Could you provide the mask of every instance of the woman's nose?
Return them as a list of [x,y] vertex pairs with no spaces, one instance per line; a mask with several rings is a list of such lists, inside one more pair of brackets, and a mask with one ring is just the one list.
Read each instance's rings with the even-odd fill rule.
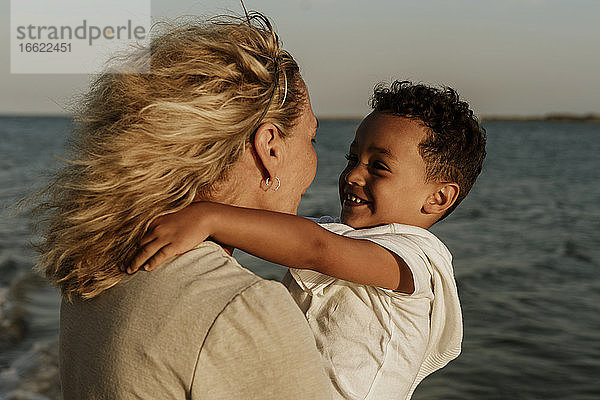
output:
[[358,162],[353,168],[349,170],[345,177],[346,183],[353,185],[364,186],[365,182],[365,178],[364,175],[366,170],[366,166]]

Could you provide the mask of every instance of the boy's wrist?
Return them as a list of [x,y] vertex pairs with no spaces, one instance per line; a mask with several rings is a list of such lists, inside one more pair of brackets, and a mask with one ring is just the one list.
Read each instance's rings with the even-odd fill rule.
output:
[[208,202],[202,202],[203,212],[203,221],[208,232],[209,236],[213,236],[217,234],[217,229],[220,225],[220,221],[221,213],[219,209],[222,205],[218,203]]
[[213,234],[213,227],[216,226],[214,219],[217,214],[214,210],[214,203],[206,201],[196,201],[189,207],[193,208],[193,212],[187,216],[191,219],[188,222],[193,224],[199,228],[199,232],[203,232],[209,236]]

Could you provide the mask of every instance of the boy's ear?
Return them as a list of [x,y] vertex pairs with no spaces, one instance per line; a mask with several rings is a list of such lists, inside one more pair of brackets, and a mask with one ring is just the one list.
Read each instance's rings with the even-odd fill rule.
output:
[[438,186],[438,190],[429,196],[423,206],[424,213],[429,214],[442,214],[456,202],[460,191],[459,184],[452,182],[448,183],[444,183]]
[[265,179],[268,177],[275,177],[280,166],[283,161],[283,140],[280,135],[278,130],[272,123],[264,123],[259,126],[254,136],[253,146],[256,156],[256,160],[263,173]]

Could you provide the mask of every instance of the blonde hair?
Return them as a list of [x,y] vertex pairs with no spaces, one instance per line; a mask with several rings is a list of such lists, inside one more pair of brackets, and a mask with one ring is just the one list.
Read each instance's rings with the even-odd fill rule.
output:
[[[140,47],[119,60],[119,64],[95,78],[75,115],[75,125],[69,148],[69,159],[44,192],[44,198],[34,211],[42,226],[43,241],[38,246],[41,256],[37,266],[51,282],[59,286],[63,295],[70,301],[74,295],[84,298],[92,298],[121,281],[127,275],[118,268],[127,264],[138,248],[137,243],[152,221],[158,216],[184,208],[198,196],[205,196],[217,181],[222,180],[244,152],[260,123],[271,122],[286,136],[295,124],[306,103],[306,90],[297,64],[289,53],[280,48],[279,41],[268,19],[259,13],[252,13],[243,18],[223,16],[205,21],[188,21],[161,25],[147,48]],[[135,73],[149,59],[150,73]]]

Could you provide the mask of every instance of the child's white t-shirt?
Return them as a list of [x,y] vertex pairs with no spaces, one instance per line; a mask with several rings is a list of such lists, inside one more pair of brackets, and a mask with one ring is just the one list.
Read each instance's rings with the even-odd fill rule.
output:
[[[340,235],[372,241],[400,256],[410,268],[414,276],[415,292],[409,295],[385,289],[357,284],[334,278],[309,270],[292,269],[283,281],[304,313],[313,332],[325,366],[340,397],[346,399],[409,399],[417,385],[424,377],[445,365],[460,354],[462,335],[462,316],[451,261],[451,255],[445,245],[429,231],[418,227],[396,224],[356,230],[329,217],[323,217],[317,221],[325,228]],[[365,269],[377,267],[365,265]]]

